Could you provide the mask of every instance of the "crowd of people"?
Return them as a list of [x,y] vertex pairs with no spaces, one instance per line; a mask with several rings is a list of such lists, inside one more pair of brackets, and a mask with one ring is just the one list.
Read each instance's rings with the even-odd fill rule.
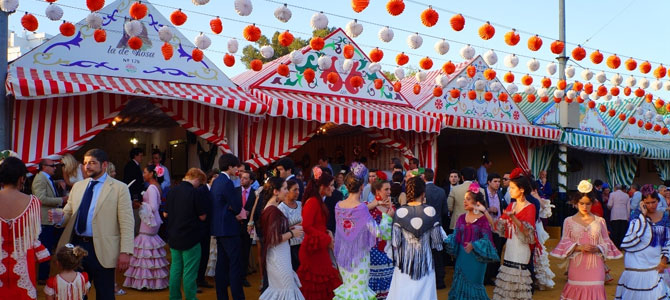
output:
[[[69,154],[60,160],[42,159],[38,173],[28,181],[28,171],[22,161],[4,152],[0,164],[0,238],[2,245],[0,276],[0,299],[36,299],[39,285],[48,299],[84,299],[92,283],[97,299],[112,299],[124,293],[122,287],[140,290],[169,290],[169,299],[194,299],[203,288],[216,288],[217,299],[245,299],[243,287],[252,286],[246,277],[255,262],[251,253],[256,245],[258,270],[262,275],[260,299],[437,299],[437,290],[445,288],[445,266],[454,266],[448,299],[489,299],[485,285],[494,285],[492,299],[532,299],[534,292],[555,287],[548,255],[566,261],[568,280],[562,290],[562,299],[606,299],[605,284],[613,280],[605,261],[624,257],[625,270],[618,279],[615,299],[666,299],[670,288],[670,269],[666,268],[670,254],[669,184],[657,187],[651,185],[611,186],[599,180],[582,180],[569,201],[573,214],[564,216],[561,239],[551,251],[544,246],[550,236],[544,229],[555,205],[566,205],[557,200],[544,170],[536,179],[519,169],[501,175],[491,172],[492,162],[485,158],[479,169],[471,167],[450,171],[445,184],[436,184],[434,171],[422,168],[415,158],[406,166],[394,158],[387,170],[369,169],[359,160],[345,166],[331,166],[325,157],[304,176],[289,157],[280,159],[260,178],[231,153],[219,156],[217,170],[188,169],[182,181],[171,183],[160,151],[153,151],[150,165],[143,166],[143,149],[132,149],[121,180],[115,180],[116,172],[105,151],[96,148],[85,152],[82,164]],[[117,270],[121,271],[125,280],[115,285]],[[206,277],[215,277],[213,286]]]

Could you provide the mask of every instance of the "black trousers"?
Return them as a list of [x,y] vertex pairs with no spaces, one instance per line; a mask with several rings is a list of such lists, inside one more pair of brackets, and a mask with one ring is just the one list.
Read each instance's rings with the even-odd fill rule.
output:
[[627,220],[613,220],[612,222],[611,220],[612,233],[611,231],[612,240],[617,247],[621,247],[620,246],[625,235],[626,234],[629,223]]
[[294,245],[290,246],[291,257],[292,267],[294,271],[297,271],[299,267],[300,264],[299,257],[300,244],[296,245]]
[[199,266],[197,276],[197,282],[198,284],[202,283],[206,283],[205,275],[206,273],[211,243],[211,237],[208,230],[207,235],[204,235],[200,241],[201,249],[201,253]]
[[228,300],[228,287],[230,286],[231,293],[234,300],[244,300],[245,298],[242,283],[240,249],[240,236],[227,236],[223,237],[217,237],[217,254],[216,275],[215,277],[217,300]]
[[443,255],[444,250],[440,251],[433,249],[432,252],[433,259],[435,270],[436,285],[438,288],[443,287],[445,286],[444,277],[445,277],[444,254]]
[[240,224],[240,244],[241,242],[240,249],[241,269],[242,273],[241,275],[244,281],[246,280],[246,276],[248,272],[249,259],[252,243],[252,239],[247,230],[247,220],[243,220]]
[[90,282],[95,286],[96,294],[95,300],[104,300],[115,299],[114,282],[115,284],[115,268],[106,268],[101,265],[97,258],[93,241],[89,238],[83,238],[74,236],[72,241],[74,245],[80,246],[88,252],[88,255],[83,260],[83,265],[84,271],[88,273]]

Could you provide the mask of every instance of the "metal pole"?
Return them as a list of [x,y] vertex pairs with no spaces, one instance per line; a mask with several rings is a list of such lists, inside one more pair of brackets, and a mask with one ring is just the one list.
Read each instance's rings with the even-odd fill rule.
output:
[[[558,0],[559,4],[559,39],[565,44],[566,40],[565,35],[565,0]],[[559,62],[559,67],[558,71],[559,75],[559,78],[564,80],[566,79],[565,75],[565,71],[567,59],[566,52],[566,47],[564,47],[563,51],[559,57],[557,58]]]
[[11,133],[11,117],[10,102],[7,96],[5,84],[7,78],[8,58],[8,37],[9,33],[8,26],[8,19],[9,13],[0,10],[0,80],[2,81],[0,84],[0,118],[2,118],[0,121],[0,150],[4,150],[11,149],[10,141]]

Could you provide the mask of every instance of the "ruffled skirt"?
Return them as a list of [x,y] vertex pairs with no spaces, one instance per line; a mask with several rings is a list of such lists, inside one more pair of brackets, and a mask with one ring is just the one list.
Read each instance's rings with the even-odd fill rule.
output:
[[621,274],[616,291],[615,299],[667,299],[664,297],[668,297],[664,282],[662,280],[661,275],[654,268],[653,270],[640,272],[641,271],[632,271],[626,270]]
[[492,300],[507,300],[520,299],[518,300],[532,299],[532,283],[531,274],[529,270],[519,264],[513,262],[505,261],[501,266],[495,281],[495,287]]
[[209,256],[208,262],[207,265],[206,273],[205,275],[209,277],[214,277],[215,275],[216,264],[217,258],[217,246],[216,237],[212,236],[210,241]]
[[377,295],[377,299],[385,299],[388,294],[393,274],[394,268],[393,261],[383,252],[376,247],[372,247],[370,254],[371,261],[370,264],[370,275],[369,286]]
[[122,286],[140,290],[142,289],[159,290],[167,288],[169,284],[168,279],[169,271],[168,267],[169,263],[166,258],[165,242],[157,235],[148,235],[140,233],[134,240],[134,253],[131,257],[129,267],[124,274],[126,278]]
[[376,293],[369,287],[370,269],[370,264],[369,255],[367,255],[362,257],[351,271],[347,270],[343,267],[340,267],[340,274],[344,283],[334,290],[335,295],[334,300],[372,300],[376,299]]
[[478,299],[479,300],[488,300],[489,298],[483,283],[487,265],[486,263],[479,262],[476,258],[474,251],[470,253],[465,252],[461,245],[458,245],[459,249],[455,267],[453,279],[451,288],[449,292],[449,299],[462,300]]
[[305,300],[300,290],[300,281],[296,273],[292,270],[290,248],[287,240],[278,245],[269,249],[266,258],[266,267],[268,278],[268,287],[259,298],[261,300]]

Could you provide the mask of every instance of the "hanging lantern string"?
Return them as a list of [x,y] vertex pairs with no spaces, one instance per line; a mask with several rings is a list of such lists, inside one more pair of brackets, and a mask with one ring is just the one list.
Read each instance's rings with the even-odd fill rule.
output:
[[623,8],[620,12],[615,15],[607,22],[589,37],[583,42],[581,44],[582,47],[603,30],[609,25],[613,22],[618,19],[620,15],[621,15],[629,9],[632,4],[633,4],[638,0],[632,0],[628,5]]

